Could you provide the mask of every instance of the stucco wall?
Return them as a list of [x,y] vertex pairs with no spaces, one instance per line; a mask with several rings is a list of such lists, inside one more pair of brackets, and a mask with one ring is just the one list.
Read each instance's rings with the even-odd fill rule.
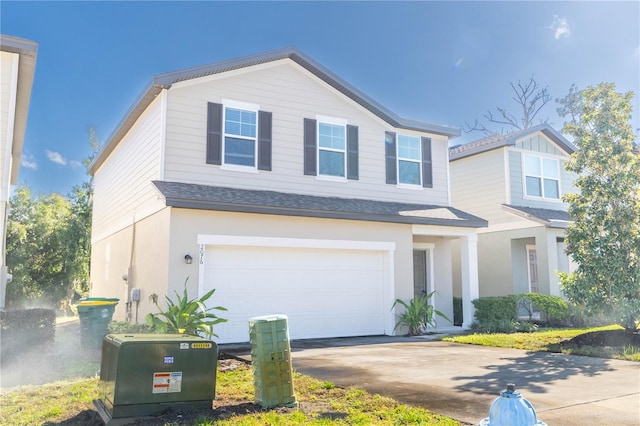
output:
[[[135,225],[130,225],[118,232],[93,244],[91,270],[91,295],[95,297],[115,297],[121,299],[114,314],[114,320],[124,321],[129,290],[135,287],[141,289],[141,299],[138,305],[138,322],[143,324],[146,313],[156,311],[155,307],[148,299],[153,292],[160,296],[160,300],[164,300],[168,283],[168,260],[170,209],[166,208],[139,221]],[[135,322],[136,306],[134,302],[131,307],[131,320]],[[123,275],[127,275],[127,281],[122,280]]]

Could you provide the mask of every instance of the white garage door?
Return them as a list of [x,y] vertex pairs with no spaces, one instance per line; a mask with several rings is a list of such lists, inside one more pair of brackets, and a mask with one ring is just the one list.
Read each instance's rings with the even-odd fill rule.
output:
[[386,252],[368,250],[266,247],[207,246],[204,264],[203,292],[216,288],[211,304],[223,306],[229,310],[219,314],[230,321],[214,326],[220,343],[245,342],[249,341],[248,324],[249,318],[262,315],[283,314],[289,317],[289,331],[291,339],[384,334],[384,318],[391,306],[383,306]]

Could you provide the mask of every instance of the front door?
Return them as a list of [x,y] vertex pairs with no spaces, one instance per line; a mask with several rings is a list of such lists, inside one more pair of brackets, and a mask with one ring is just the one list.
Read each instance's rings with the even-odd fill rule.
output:
[[538,273],[537,266],[537,260],[536,245],[526,245],[527,259],[528,272],[529,290],[532,293],[538,293],[539,291]]
[[422,296],[429,293],[429,273],[428,275],[429,267],[429,250],[414,250],[413,255],[414,297]]

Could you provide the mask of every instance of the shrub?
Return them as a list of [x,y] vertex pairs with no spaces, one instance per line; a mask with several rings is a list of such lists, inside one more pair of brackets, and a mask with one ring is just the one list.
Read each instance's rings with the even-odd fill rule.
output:
[[439,311],[429,304],[429,301],[435,292],[434,292],[411,299],[409,303],[405,302],[397,298],[392,306],[392,310],[398,304],[402,305],[406,310],[400,315],[395,327],[394,331],[400,326],[407,326],[409,335],[419,335],[425,333],[428,327],[436,328],[437,324],[435,318],[436,315],[450,322],[446,315]]
[[533,310],[538,309],[543,315],[541,319],[549,325],[565,325],[569,315],[568,305],[565,300],[558,296],[535,293],[526,293],[518,295],[519,305],[527,310],[529,314],[529,321],[532,321]]
[[153,328],[146,324],[137,324],[133,323],[116,321],[111,321],[108,326],[110,333],[118,334],[135,333],[139,333],[143,334],[148,333],[153,333]]
[[0,357],[4,360],[38,347],[52,343],[55,339],[55,326],[56,314],[54,309],[27,309],[25,310],[5,311],[0,311],[0,327],[1,331],[0,348]]
[[505,320],[517,321],[518,317],[517,312],[517,297],[514,295],[507,295],[509,296],[491,297],[483,297],[473,300],[472,302],[475,308],[475,320],[481,324],[484,323]]
[[227,321],[226,319],[220,318],[209,311],[218,310],[226,311],[227,309],[221,306],[216,306],[211,308],[207,308],[204,303],[213,295],[216,289],[213,289],[199,299],[189,300],[187,292],[188,277],[185,281],[183,296],[182,297],[176,292],[176,302],[173,301],[166,295],[167,309],[165,312],[158,304],[158,296],[154,294],[149,296],[160,312],[156,314],[149,313],[146,317],[146,322],[155,332],[162,333],[174,333],[196,335],[203,332],[208,339],[213,336],[218,337],[213,331],[213,325]]

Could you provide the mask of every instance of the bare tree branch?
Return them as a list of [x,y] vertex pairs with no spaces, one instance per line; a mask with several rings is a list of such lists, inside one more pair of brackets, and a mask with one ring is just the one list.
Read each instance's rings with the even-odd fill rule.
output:
[[[496,107],[498,114],[496,115],[489,110],[483,116],[487,122],[501,125],[508,126],[507,130],[523,130],[532,127],[537,116],[544,106],[552,100],[552,98],[548,90],[548,86],[541,87],[532,75],[527,81],[523,82],[519,80],[517,84],[509,83],[514,93],[512,100],[516,102],[521,113],[520,119],[508,112],[506,108]],[[466,125],[463,129],[466,133],[473,131],[479,131],[487,135],[498,134],[499,132],[490,129],[476,119],[473,126]],[[540,120],[540,124],[548,122],[548,116],[545,120]],[[501,133],[506,132],[503,126]]]

